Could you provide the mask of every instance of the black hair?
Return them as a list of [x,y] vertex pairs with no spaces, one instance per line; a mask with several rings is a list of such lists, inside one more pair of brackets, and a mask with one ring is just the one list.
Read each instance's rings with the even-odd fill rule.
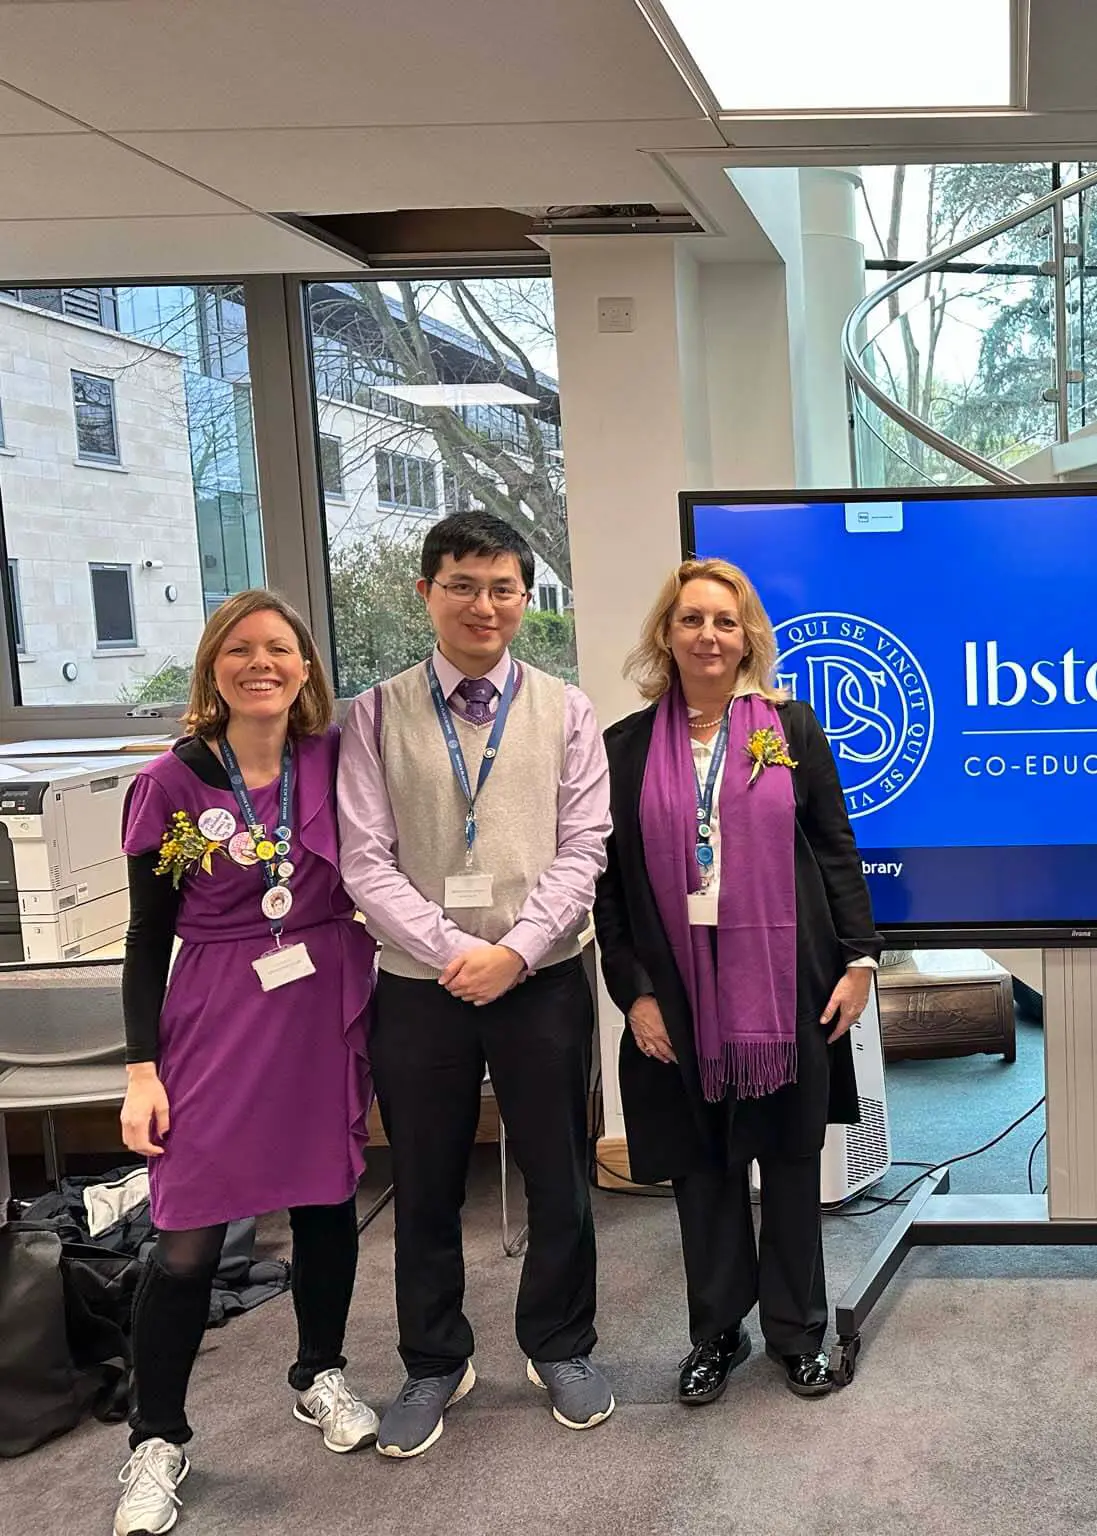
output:
[[502,519],[483,511],[472,511],[448,516],[432,526],[425,537],[421,557],[421,576],[428,581],[434,580],[447,553],[456,561],[469,556],[493,557],[510,554],[515,556],[519,563],[523,583],[527,591],[533,588],[535,573],[534,555],[528,542],[512,525]]

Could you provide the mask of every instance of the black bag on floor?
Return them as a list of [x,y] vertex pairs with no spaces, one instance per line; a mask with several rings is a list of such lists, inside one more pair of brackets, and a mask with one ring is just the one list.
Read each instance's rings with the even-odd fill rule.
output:
[[0,1227],[0,1456],[17,1456],[74,1427],[89,1409],[111,1421],[125,1417],[129,1366],[128,1317],[141,1265],[137,1260],[88,1243],[78,1228],[63,1219],[50,1223],[14,1221]]

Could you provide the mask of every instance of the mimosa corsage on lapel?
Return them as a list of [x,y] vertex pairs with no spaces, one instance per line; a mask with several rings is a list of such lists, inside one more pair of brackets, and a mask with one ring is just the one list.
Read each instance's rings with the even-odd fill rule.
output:
[[225,854],[226,850],[220,843],[207,837],[192,821],[185,811],[175,811],[163,836],[155,871],[156,875],[171,874],[174,889],[178,889],[184,874],[198,868],[211,875],[214,853]]
[[771,726],[753,731],[748,738],[746,745],[746,751],[753,764],[749,784],[753,785],[764,769],[774,766],[783,766],[793,770],[798,764],[790,757],[786,743]]

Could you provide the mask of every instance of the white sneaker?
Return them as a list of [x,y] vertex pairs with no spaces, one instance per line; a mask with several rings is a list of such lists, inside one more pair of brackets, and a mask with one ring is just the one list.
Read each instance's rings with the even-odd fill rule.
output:
[[117,1507],[113,1526],[114,1536],[160,1536],[175,1525],[181,1503],[176,1490],[189,1471],[190,1465],[182,1447],[158,1438],[152,1438],[141,1443],[129,1458],[118,1479],[125,1489]]
[[331,1369],[318,1375],[310,1388],[298,1395],[293,1410],[294,1417],[300,1421],[314,1426],[322,1430],[325,1447],[338,1453],[351,1452],[376,1440],[379,1427],[379,1416],[347,1387],[341,1370]]

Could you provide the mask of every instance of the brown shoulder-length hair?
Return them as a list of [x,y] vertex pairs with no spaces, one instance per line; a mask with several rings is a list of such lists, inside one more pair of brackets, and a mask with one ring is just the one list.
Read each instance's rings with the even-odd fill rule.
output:
[[670,626],[684,586],[690,581],[704,579],[717,581],[728,587],[737,599],[739,617],[745,636],[745,649],[736,684],[736,692],[755,692],[776,703],[787,698],[787,691],[775,686],[777,647],[772,625],[753,584],[741,569],[721,559],[690,559],[679,565],[666,579],[643,625],[640,640],[627,657],[623,668],[625,677],[633,681],[644,698],[656,702],[670,687],[677,671],[669,643]]
[[229,708],[215,687],[214,664],[229,633],[239,622],[259,612],[270,611],[282,618],[294,632],[302,657],[309,665],[308,675],[289,712],[288,731],[292,739],[322,733],[331,723],[334,710],[333,691],[309,628],[298,612],[280,595],[268,589],[249,589],[230,597],[216,609],[207,622],[197,648],[186,710],[181,719],[187,734],[207,738],[221,736],[229,720]]

